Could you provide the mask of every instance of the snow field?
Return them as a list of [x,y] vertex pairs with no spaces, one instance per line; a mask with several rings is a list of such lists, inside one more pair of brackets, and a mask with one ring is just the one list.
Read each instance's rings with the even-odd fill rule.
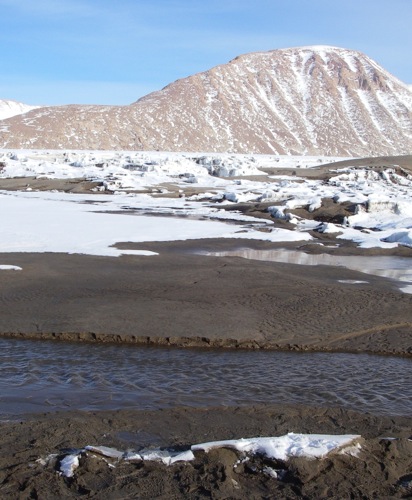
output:
[[[306,179],[297,175],[264,177],[264,169],[277,167],[293,169],[293,173],[333,160],[332,158],[186,153],[67,151],[1,151],[0,156],[0,178],[29,177],[60,179],[85,179],[101,182],[93,194],[70,194],[58,192],[34,192],[29,184],[25,192],[0,192],[0,201],[3,212],[7,214],[0,227],[0,252],[60,252],[118,256],[127,252],[114,249],[113,244],[122,241],[141,242],[212,238],[237,238],[266,240],[276,242],[312,240],[309,230],[336,234],[338,239],[352,240],[362,247],[392,248],[399,245],[412,246],[412,176],[406,173],[402,175],[392,168],[379,173],[368,169],[350,168],[338,171],[327,181]],[[291,210],[302,207],[313,213],[320,208],[325,197],[339,203],[348,202],[357,207],[354,214],[346,218],[342,224],[323,223],[292,215]],[[258,219],[224,208],[239,202],[266,203],[273,220]],[[293,224],[293,229],[275,228],[275,219],[285,219]],[[190,185],[191,195],[185,196],[184,191]],[[146,252],[128,251],[136,254],[153,255]],[[173,195],[171,191],[180,191],[180,196]],[[165,215],[154,218],[149,215]]]

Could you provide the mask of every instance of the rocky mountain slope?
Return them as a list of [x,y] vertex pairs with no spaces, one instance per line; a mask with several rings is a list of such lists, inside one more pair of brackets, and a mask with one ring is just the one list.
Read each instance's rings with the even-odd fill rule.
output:
[[177,81],[158,91],[150,94],[128,106],[82,106],[76,105],[42,108],[23,115],[0,121],[0,148],[49,148],[190,151],[365,156],[409,153],[412,149],[412,92],[410,88],[362,53],[333,47],[316,46],[277,50],[243,55],[228,63]]

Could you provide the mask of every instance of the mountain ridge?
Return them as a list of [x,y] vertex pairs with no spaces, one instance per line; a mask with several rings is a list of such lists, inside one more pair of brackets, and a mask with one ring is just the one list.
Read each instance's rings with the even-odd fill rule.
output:
[[7,99],[0,99],[0,121],[15,116],[26,113],[32,110],[41,107],[39,106],[29,105],[15,100]]
[[412,150],[412,92],[409,87],[361,52],[331,46],[310,46],[242,54],[226,63],[171,83],[162,89],[151,93],[126,106],[71,105],[42,108],[0,122],[0,146],[4,148],[95,149],[132,149],[278,154],[315,154],[343,156],[406,154]]

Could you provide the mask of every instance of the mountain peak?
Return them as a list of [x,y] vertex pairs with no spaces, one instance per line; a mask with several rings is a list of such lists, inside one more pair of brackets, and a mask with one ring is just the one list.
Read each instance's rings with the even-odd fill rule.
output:
[[357,50],[340,47],[336,46],[324,45],[310,45],[306,46],[299,46],[287,48],[279,49],[276,50],[287,51],[303,51],[324,52],[348,53],[354,53],[364,55],[363,53]]
[[412,148],[412,94],[409,88],[361,52],[337,47],[317,45],[244,54],[227,63],[172,83],[160,91],[151,93],[129,106],[118,107],[80,106],[46,108],[10,119],[0,130],[0,147],[17,147],[91,149],[105,149],[224,152],[276,154],[299,154],[345,156],[367,156],[393,154],[408,154]]
[[10,100],[6,99],[2,100],[0,98],[0,120],[6,119],[15,116],[22,114],[34,109],[38,108],[40,106],[34,106],[25,104],[14,100]]
[[247,57],[260,57],[287,56],[293,54],[305,54],[308,52],[321,55],[326,54],[334,54],[340,56],[351,54],[355,57],[362,57],[366,58],[367,56],[363,53],[361,51],[334,46],[324,45],[308,45],[306,46],[300,46],[285,48],[279,48],[266,51],[261,51],[242,54],[234,58],[230,62],[238,60]]

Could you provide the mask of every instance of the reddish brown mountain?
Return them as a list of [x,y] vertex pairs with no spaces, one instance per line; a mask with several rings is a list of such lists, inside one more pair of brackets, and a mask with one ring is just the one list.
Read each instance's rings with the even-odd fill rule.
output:
[[344,155],[355,156],[393,154],[404,154],[412,152],[412,92],[409,87],[390,74],[368,57],[358,52],[332,47],[317,46],[277,50],[243,55],[226,64],[175,82],[161,90],[150,94],[128,106],[82,106],[76,105],[41,108],[19,116],[0,121],[0,147],[9,148],[161,150],[256,153]]

